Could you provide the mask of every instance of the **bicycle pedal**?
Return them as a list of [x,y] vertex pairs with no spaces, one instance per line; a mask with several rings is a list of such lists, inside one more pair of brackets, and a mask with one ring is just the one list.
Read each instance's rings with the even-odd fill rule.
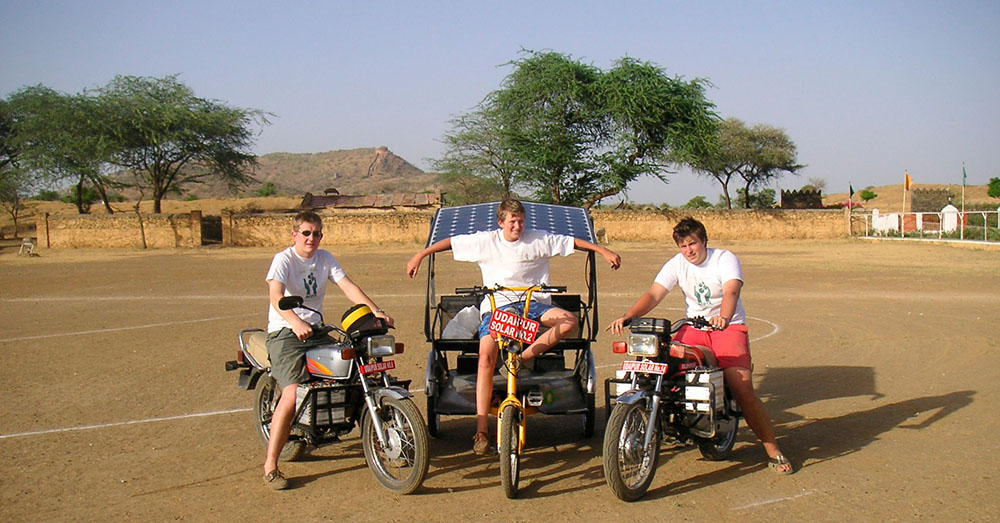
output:
[[538,407],[542,405],[543,401],[543,396],[542,392],[538,390],[528,392],[526,400],[527,404],[532,407]]

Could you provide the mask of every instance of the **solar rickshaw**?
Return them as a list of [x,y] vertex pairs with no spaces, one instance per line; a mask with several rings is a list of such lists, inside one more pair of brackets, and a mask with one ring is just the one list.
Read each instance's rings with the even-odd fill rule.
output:
[[[491,414],[499,414],[498,446],[501,456],[502,482],[509,497],[516,496],[519,454],[524,445],[524,417],[535,413],[578,416],[583,436],[590,437],[594,433],[596,372],[591,346],[598,334],[598,317],[596,253],[582,250],[585,294],[566,293],[566,287],[547,286],[517,289],[526,298],[533,292],[550,292],[553,305],[576,314],[580,327],[551,349],[521,366],[511,350],[503,351],[513,343],[527,348],[527,344],[514,338],[500,339],[501,352],[493,378]],[[492,292],[509,289],[474,287],[456,288],[454,293],[437,294],[435,253],[428,255],[424,331],[430,346],[427,358],[425,388],[427,399],[427,428],[432,437],[441,432],[440,416],[476,416],[476,388],[479,345],[478,334],[471,329],[450,329],[452,322],[462,322],[479,327],[479,303]],[[454,236],[498,229],[496,211],[499,201],[438,209],[432,220],[426,246]],[[597,244],[591,216],[582,208],[522,201],[526,211],[525,228],[572,236]],[[511,433],[511,419],[503,417],[512,402],[516,407],[516,436],[512,442],[503,435]],[[469,273],[468,279],[482,280],[477,270]]]

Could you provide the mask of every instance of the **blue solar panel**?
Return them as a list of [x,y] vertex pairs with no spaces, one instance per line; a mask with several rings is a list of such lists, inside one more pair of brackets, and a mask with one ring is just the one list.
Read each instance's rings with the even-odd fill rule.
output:
[[[482,203],[438,209],[433,218],[426,246],[428,246],[442,239],[459,235],[498,229],[496,212],[499,202]],[[526,210],[526,230],[540,230],[552,233],[572,236],[593,243],[597,243],[587,211],[582,208],[531,202],[522,202]]]

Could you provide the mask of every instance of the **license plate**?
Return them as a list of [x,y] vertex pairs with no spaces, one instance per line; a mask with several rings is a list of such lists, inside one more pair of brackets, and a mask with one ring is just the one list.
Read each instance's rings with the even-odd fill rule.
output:
[[395,368],[395,364],[393,360],[389,360],[391,361],[378,362],[361,366],[361,374],[366,375],[391,370]]
[[622,363],[622,371],[635,372],[649,374],[657,374],[661,375],[666,374],[668,368],[668,364],[653,362],[643,361],[627,360]]
[[505,337],[510,338],[530,344],[534,341],[538,333],[540,324],[536,321],[502,310],[498,310],[493,311],[488,328],[489,332]]

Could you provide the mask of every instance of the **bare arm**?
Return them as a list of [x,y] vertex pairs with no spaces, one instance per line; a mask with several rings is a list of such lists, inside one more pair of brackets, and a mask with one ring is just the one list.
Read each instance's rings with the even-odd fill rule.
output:
[[390,326],[394,326],[394,320],[375,304],[367,294],[356,284],[349,278],[349,277],[345,276],[337,282],[336,282],[348,299],[355,304],[362,304],[366,305],[374,312],[376,316],[385,319]]
[[451,249],[451,238],[450,237],[441,240],[418,252],[411,258],[407,264],[407,275],[411,278],[415,277],[418,272],[420,264],[423,258],[433,253],[445,251]]
[[735,311],[737,303],[739,299],[743,282],[738,279],[732,279],[723,283],[723,294],[722,303],[720,309],[720,315],[709,318],[709,323],[718,329],[724,329],[728,327]]
[[268,286],[268,293],[270,305],[275,311],[291,325],[292,330],[299,340],[305,340],[313,334],[312,327],[291,310],[281,310],[278,306],[279,300],[284,297],[285,289],[285,284],[279,280],[267,280]]
[[610,265],[613,270],[617,270],[620,266],[621,262],[620,256],[616,253],[608,249],[585,240],[574,237],[574,249],[592,251],[601,255]]
[[617,335],[623,333],[625,321],[645,315],[656,307],[667,295],[669,291],[665,287],[655,282],[644,294],[642,294],[623,316],[613,321],[604,331],[610,331]]

